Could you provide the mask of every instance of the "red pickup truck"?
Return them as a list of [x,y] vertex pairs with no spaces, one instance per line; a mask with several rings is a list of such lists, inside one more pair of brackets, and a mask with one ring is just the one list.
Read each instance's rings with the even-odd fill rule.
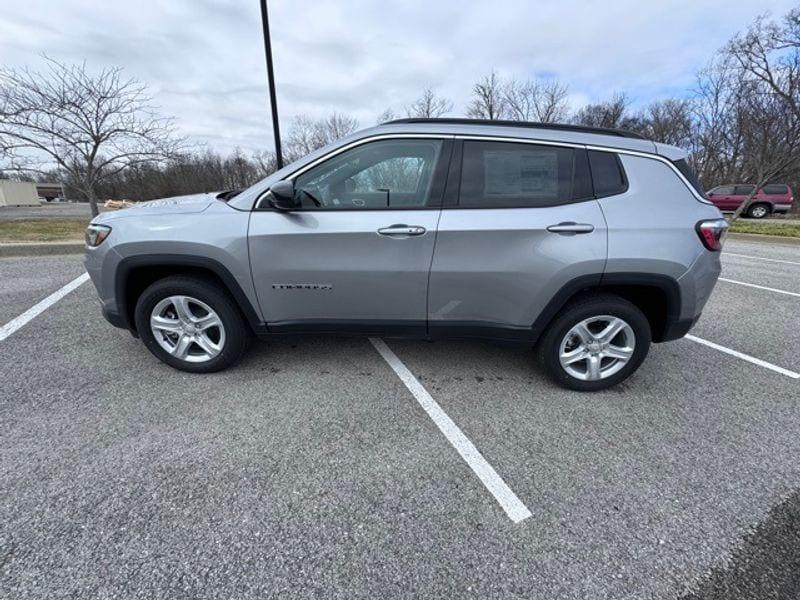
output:
[[[762,218],[773,213],[786,213],[791,209],[793,202],[793,194],[791,188],[785,184],[766,184],[754,195],[742,213],[747,216],[753,218]],[[754,190],[755,185],[743,184],[729,184],[716,187],[706,193],[707,198],[723,212],[734,212]]]

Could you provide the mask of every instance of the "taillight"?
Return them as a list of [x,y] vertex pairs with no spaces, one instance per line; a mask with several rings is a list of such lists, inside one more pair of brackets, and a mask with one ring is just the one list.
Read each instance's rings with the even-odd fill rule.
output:
[[724,219],[716,219],[699,222],[696,226],[696,230],[704,246],[711,251],[720,251],[726,234],[728,229],[728,222]]

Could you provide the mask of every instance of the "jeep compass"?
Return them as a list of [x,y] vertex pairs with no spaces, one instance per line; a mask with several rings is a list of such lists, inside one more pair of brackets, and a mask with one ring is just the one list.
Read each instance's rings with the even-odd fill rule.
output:
[[213,372],[239,361],[252,337],[305,334],[345,334],[413,338],[478,338],[533,347],[544,370],[561,385],[583,391],[604,389],[629,377],[646,357],[650,344],[682,338],[699,317],[720,273],[720,249],[728,225],[705,196],[679,148],[653,142],[624,131],[564,125],[460,119],[402,119],[361,131],[316,151],[238,193],[202,194],[157,200],[95,217],[87,231],[85,264],[100,297],[103,314],[113,325],[131,330],[159,360],[186,372]]

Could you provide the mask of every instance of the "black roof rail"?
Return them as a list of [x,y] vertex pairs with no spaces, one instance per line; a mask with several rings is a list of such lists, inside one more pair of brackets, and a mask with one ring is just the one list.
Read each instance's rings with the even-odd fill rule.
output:
[[546,123],[523,121],[458,118],[402,118],[385,122],[381,125],[398,124],[420,124],[429,123],[442,124],[521,127],[552,130],[599,134],[638,139],[646,139],[640,134],[626,130],[620,129],[557,123]]

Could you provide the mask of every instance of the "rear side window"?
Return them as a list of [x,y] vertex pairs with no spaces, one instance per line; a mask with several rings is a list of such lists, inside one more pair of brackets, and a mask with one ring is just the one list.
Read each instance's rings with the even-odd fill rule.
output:
[[[701,196],[705,195],[701,184],[698,178],[685,159],[673,160],[673,163],[679,171],[687,180],[695,190]],[[719,194],[723,192],[715,192]],[[724,193],[728,194],[731,192],[726,192]]]
[[771,195],[786,195],[788,192],[788,188],[786,185],[778,184],[767,184],[762,189],[764,194]]
[[585,160],[581,161],[583,151],[571,148],[521,143],[466,140],[464,144],[459,206],[492,208],[531,207],[552,206],[590,197],[590,193],[586,189],[588,183]]
[[734,191],[734,186],[720,186],[711,190],[710,193],[716,195],[733,195]]
[[751,194],[754,190],[756,186],[750,185],[735,185],[734,195],[740,195],[745,196]]
[[597,198],[623,193],[627,190],[627,181],[622,166],[618,157],[615,153],[599,151],[589,151],[588,154],[594,188],[594,193]]

